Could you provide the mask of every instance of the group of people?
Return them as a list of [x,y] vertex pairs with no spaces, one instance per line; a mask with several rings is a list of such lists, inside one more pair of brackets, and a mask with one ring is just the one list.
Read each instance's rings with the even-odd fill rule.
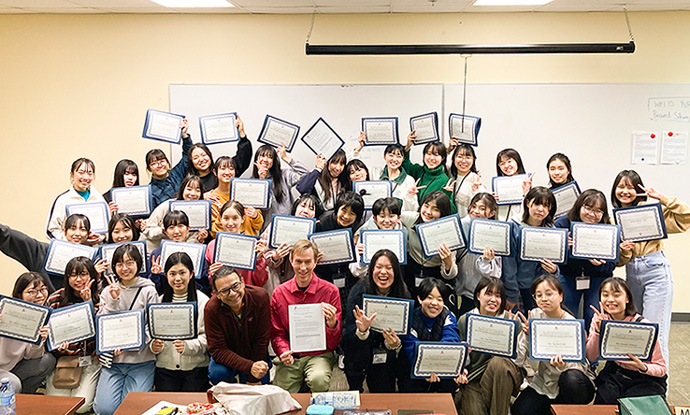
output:
[[[386,168],[374,175],[357,156],[367,138],[362,132],[351,155],[340,150],[328,160],[319,154],[314,169],[291,157],[284,147],[260,146],[254,153],[240,117],[236,123],[240,137],[235,155],[215,158],[208,147],[191,141],[186,120],[182,125],[182,160],[174,166],[160,148],[149,151],[145,157],[155,206],[149,218],[135,218],[118,212],[120,206],[94,189],[95,164],[84,157],[71,164],[71,187],[56,198],[48,214],[47,236],[83,245],[118,244],[111,259],[78,257],[69,260],[63,275],[45,275],[42,268],[50,245],[0,224],[0,251],[20,262],[28,270],[15,281],[12,297],[55,309],[91,300],[98,315],[145,308],[152,303],[197,302],[199,336],[190,340],[164,341],[147,336],[144,349],[95,355],[95,339],[61,345],[51,353],[44,347],[0,336],[0,377],[10,377],[17,391],[33,394],[45,382],[46,394],[83,396],[87,401],[79,411],[112,415],[129,391],[203,391],[219,381],[278,385],[291,392],[329,390],[332,370],[340,355],[350,389],[374,392],[452,392],[461,414],[549,414],[551,403],[614,403],[618,397],[667,393],[668,345],[672,298],[672,278],[661,240],[620,243],[620,261],[569,259],[564,263],[525,261],[515,255],[500,257],[488,246],[481,255],[440,245],[437,256],[425,257],[415,226],[458,213],[465,236],[473,218],[509,221],[514,245],[523,226],[569,228],[572,222],[611,224],[606,196],[596,188],[583,191],[565,216],[555,218],[557,204],[552,190],[575,180],[568,156],[557,152],[547,161],[548,186],[533,186],[532,175],[525,175],[522,204],[500,205],[483,184],[476,167],[475,147],[451,139],[448,147],[440,141],[424,145],[422,164],[412,162],[409,151],[417,136],[411,131],[405,145],[387,145],[382,153]],[[464,370],[455,379],[411,377],[419,342],[457,342],[465,340],[468,313],[518,320],[521,328],[516,359],[471,352]],[[359,231],[369,229],[406,229],[406,265],[390,249],[377,250],[369,263],[320,264],[320,248],[308,240],[269,248],[270,222],[273,214],[317,219],[316,232],[351,228],[358,258],[364,253]],[[587,363],[564,362],[560,355],[548,361],[529,360],[527,318],[584,319],[589,332],[586,345]],[[598,360],[600,324],[604,320],[658,322],[659,336],[650,362],[630,355],[628,360],[606,362],[596,377],[590,365]],[[668,233],[685,232],[690,226],[690,206],[643,184],[635,170],[622,170],[614,180],[609,199],[614,208],[659,202]],[[321,304],[327,349],[308,352],[292,351],[289,306],[299,304]],[[364,313],[363,300],[365,294],[416,301],[408,334],[371,329],[376,316]],[[215,238],[218,231],[257,236],[255,270],[242,270],[214,262]],[[230,199],[230,182],[251,167],[250,178],[271,179],[270,208],[257,210]],[[212,227],[192,232],[186,213],[169,209],[169,200],[211,200]],[[92,232],[89,217],[65,212],[67,204],[107,201],[112,215],[105,236]],[[84,363],[79,385],[69,390],[53,386],[55,362],[65,356],[79,356]],[[377,199],[368,212],[361,195],[352,191],[353,181],[391,180],[393,187],[392,197]],[[207,244],[205,260],[200,270],[185,251],[161,257],[161,240]],[[498,177],[527,173],[517,150],[506,148],[495,157]],[[122,159],[115,168],[113,188],[140,185],[138,164]],[[612,277],[616,266],[626,267],[626,280]],[[146,240],[146,256],[130,241]],[[44,342],[49,332],[44,326],[40,335]]]

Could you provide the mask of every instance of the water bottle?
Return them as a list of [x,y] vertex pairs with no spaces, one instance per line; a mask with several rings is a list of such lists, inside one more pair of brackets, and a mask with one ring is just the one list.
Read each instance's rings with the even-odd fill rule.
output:
[[5,377],[6,378],[2,378],[0,388],[0,415],[16,415],[15,394],[13,387],[10,383],[9,378]]

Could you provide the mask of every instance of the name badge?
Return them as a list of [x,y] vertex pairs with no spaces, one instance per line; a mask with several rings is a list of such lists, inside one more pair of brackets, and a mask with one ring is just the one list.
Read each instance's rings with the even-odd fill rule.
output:
[[346,285],[346,279],[344,275],[339,273],[333,276],[333,283],[336,287],[340,288],[344,288]]
[[92,364],[92,360],[91,356],[81,356],[83,357],[79,357],[79,367],[82,367],[89,366]]
[[421,284],[423,280],[423,277],[419,276],[416,276],[415,279],[415,287],[419,287]]
[[580,276],[582,277],[576,277],[576,290],[588,290],[590,287],[590,277],[584,276]]
[[388,352],[384,349],[375,349],[373,355],[372,365],[373,364],[382,364],[386,363]]

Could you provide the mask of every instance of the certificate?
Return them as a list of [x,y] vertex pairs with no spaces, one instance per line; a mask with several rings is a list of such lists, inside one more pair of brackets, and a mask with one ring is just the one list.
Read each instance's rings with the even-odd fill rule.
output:
[[296,242],[303,239],[308,239],[309,235],[315,232],[316,220],[312,218],[305,218],[286,215],[272,215],[271,227],[269,237],[269,247],[273,249],[278,248],[283,242],[291,246]]
[[[134,241],[121,243],[101,245],[99,249],[99,255],[98,255],[101,259],[105,259],[108,264],[112,264],[112,259],[115,251],[119,246],[128,244],[136,246],[140,253],[143,261],[141,269],[138,275],[143,275],[147,274],[147,262],[146,241],[142,240]],[[106,268],[106,273],[112,274],[112,269],[110,265]]]
[[638,358],[643,361],[647,361],[651,360],[658,334],[658,324],[654,323],[631,322],[610,320],[602,320],[600,330],[600,359],[605,360],[629,360],[628,353]]
[[523,200],[523,190],[522,186],[524,181],[529,177],[525,174],[518,174],[511,176],[500,176],[492,178],[492,191],[498,196],[497,203],[499,205],[508,205],[521,204]]
[[96,353],[101,354],[115,351],[117,348],[123,351],[132,350],[138,350],[144,348],[146,343],[145,334],[145,309],[138,309],[96,316]]
[[526,261],[541,261],[542,258],[547,259],[555,263],[564,263],[566,259],[566,253],[568,245],[568,229],[558,228],[532,227],[530,226],[520,226],[520,259]]
[[258,237],[227,232],[218,232],[216,235],[213,262],[231,266],[235,268],[247,270],[254,270],[256,266],[256,245],[259,240]]
[[193,339],[197,337],[197,302],[185,302],[183,303],[171,303],[147,304],[148,326],[150,330],[152,338],[164,340],[182,340]]
[[512,225],[508,222],[482,219],[472,219],[470,222],[467,250],[475,254],[483,254],[484,248],[489,247],[493,249],[496,255],[503,256],[511,256],[511,229]]
[[149,217],[152,211],[152,195],[150,185],[144,185],[142,186],[137,186],[113,188],[111,189],[110,194],[111,200],[118,205],[118,212],[121,213],[127,214],[133,217]]
[[613,214],[616,222],[621,228],[621,236],[622,240],[630,240],[634,242],[646,241],[667,238],[667,234],[662,209],[660,204],[653,204],[624,208],[614,209]]
[[366,136],[364,144],[367,145],[380,145],[399,144],[398,117],[372,117],[370,118],[362,118],[362,130]]
[[288,306],[289,320],[289,332],[290,350],[297,353],[304,352],[321,351],[326,349],[326,341],[325,320],[321,303],[315,304],[297,304]]
[[415,131],[416,138],[414,141],[414,145],[423,144],[431,142],[439,141],[438,126],[438,117],[437,112],[430,112],[432,113],[423,114],[410,118],[410,129]]
[[473,352],[478,352],[491,355],[500,356],[514,359],[517,355],[517,340],[520,329],[518,320],[499,318],[472,313],[468,313],[466,319],[466,325],[467,329],[466,336],[468,345]]
[[43,270],[47,273],[55,275],[64,275],[65,269],[68,262],[72,259],[79,256],[84,256],[94,261],[98,249],[93,247],[56,239],[54,239],[50,242],[44,263]]
[[620,227],[616,225],[600,224],[593,224],[577,222],[571,223],[571,233],[573,242],[571,250],[571,257],[575,258],[608,260],[617,262],[619,255],[620,233]]
[[189,220],[189,226],[190,230],[196,231],[204,229],[208,231],[211,227],[211,208],[212,204],[210,200],[197,200],[193,201],[179,200],[170,201],[169,208],[170,211],[183,211],[187,216]]
[[234,178],[232,177],[230,187],[230,200],[234,200],[239,202],[246,207],[252,207],[262,209],[268,209],[270,206],[271,186],[272,180],[268,179]]
[[416,348],[416,359],[413,366],[411,374],[413,378],[429,378],[432,372],[436,374],[439,378],[455,378],[461,374],[464,366],[467,354],[467,343],[439,342],[418,342]]
[[300,129],[299,126],[277,118],[270,115],[267,115],[257,141],[273,146],[277,148],[284,144],[286,148],[287,152],[291,152],[293,148]]
[[67,216],[74,214],[81,214],[89,218],[91,231],[100,234],[108,233],[108,224],[110,219],[108,203],[103,202],[90,202],[88,203],[79,203],[66,205],[66,212]]
[[188,254],[194,265],[194,273],[196,278],[205,278],[206,276],[201,276],[204,264],[204,256],[206,248],[206,244],[195,243],[179,242],[167,240],[163,240],[161,244],[160,265],[163,267],[169,256],[176,252],[184,252]]
[[42,306],[10,297],[0,296],[0,314],[3,318],[0,322],[0,336],[14,339],[29,343],[38,344],[41,342],[40,329],[45,325],[52,311],[49,307]]
[[353,182],[353,192],[360,194],[364,201],[365,209],[370,210],[372,207],[375,201],[381,198],[392,197],[393,190],[391,181],[387,180],[378,180],[374,181],[357,181]]
[[221,114],[204,116],[199,117],[199,123],[202,143],[207,145],[228,142],[239,141],[239,133],[236,126],[237,114],[234,112]]
[[419,224],[415,226],[416,231],[421,243],[423,251],[425,257],[438,256],[438,250],[441,244],[445,243],[451,251],[453,251],[466,247],[462,235],[459,215],[455,214],[449,216],[428,222]]
[[323,118],[319,118],[302,137],[301,139],[309,149],[317,155],[320,154],[328,160],[339,150],[342,148],[345,143],[341,138]]
[[148,109],[142,136],[144,138],[152,139],[177,144],[181,142],[181,125],[185,117],[185,116],[157,110],[152,109]]
[[352,231],[350,228],[310,234],[308,239],[316,244],[322,254],[319,265],[324,265],[350,263],[356,261]]
[[452,113],[449,115],[449,133],[451,139],[455,138],[458,142],[468,144],[474,146],[478,146],[477,138],[481,125],[481,117]]
[[390,329],[389,327],[399,335],[404,335],[408,334],[414,307],[414,300],[403,299],[363,294],[363,311],[367,317],[371,317],[376,312],[376,317],[372,320],[371,329],[377,332]]
[[530,359],[535,360],[548,360],[557,355],[561,355],[563,361],[578,362],[585,362],[585,335],[584,320],[568,319],[529,319],[529,335]]
[[73,305],[60,308],[52,311],[48,324],[49,329],[48,340],[49,350],[56,350],[63,342],[72,343],[90,339],[96,336],[95,320],[93,302],[87,301]]
[[574,181],[558,187],[552,190],[554,196],[556,200],[556,210],[555,217],[558,218],[566,215],[574,205],[581,192],[577,182]]
[[362,230],[360,233],[360,241],[363,245],[364,251],[361,257],[362,264],[369,265],[372,257],[378,251],[382,249],[388,249],[395,253],[401,265],[407,264],[406,239],[406,229],[397,229],[395,230]]

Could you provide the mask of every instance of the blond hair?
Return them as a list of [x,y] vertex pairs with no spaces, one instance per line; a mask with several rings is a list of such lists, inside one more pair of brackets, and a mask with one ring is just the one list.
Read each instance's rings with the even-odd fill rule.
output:
[[290,253],[290,261],[294,258],[295,253],[300,253],[305,251],[309,249],[312,249],[315,262],[317,258],[319,253],[318,245],[309,240],[303,239],[298,241],[294,244]]

